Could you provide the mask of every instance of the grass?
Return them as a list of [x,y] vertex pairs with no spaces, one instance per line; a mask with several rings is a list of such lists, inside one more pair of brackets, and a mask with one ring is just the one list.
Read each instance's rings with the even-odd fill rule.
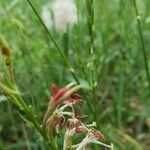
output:
[[[107,138],[107,142],[113,142],[116,150],[148,149],[146,142],[150,142],[148,138],[149,128],[150,124],[145,121],[150,118],[149,99],[149,56],[150,54],[148,50],[150,46],[149,36],[150,22],[147,21],[149,17],[149,0],[136,1],[137,6],[135,11],[135,1],[129,0],[128,1],[122,0],[93,0],[89,0],[83,1],[77,0],[78,12],[79,16],[77,25],[68,31],[66,35],[62,35],[54,30],[48,30],[39,18],[42,7],[47,1],[31,1],[35,9],[34,11],[29,4],[30,0],[0,0],[0,12],[1,16],[0,23],[0,32],[5,38],[13,51],[13,60],[16,79],[26,103],[34,106],[38,115],[38,119],[41,120],[49,102],[50,92],[50,86],[54,81],[57,85],[62,86],[71,81],[75,80],[87,86],[87,90],[80,94],[85,98],[83,107],[80,111],[90,115],[86,122],[91,122],[93,119],[97,121],[98,127]],[[0,148],[7,149],[20,149],[24,147],[27,149],[44,149],[43,144],[36,131],[31,130],[31,125],[26,123],[19,117],[18,113],[14,108],[5,98],[3,102],[0,97],[1,114],[0,121]],[[0,72],[4,72],[4,65],[0,56]],[[140,15],[141,19],[136,22],[136,17]],[[62,137],[60,137],[59,145],[61,146]]]

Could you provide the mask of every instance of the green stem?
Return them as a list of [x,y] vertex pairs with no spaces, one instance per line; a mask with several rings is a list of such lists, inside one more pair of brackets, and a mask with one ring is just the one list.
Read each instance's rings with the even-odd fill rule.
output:
[[87,23],[90,39],[90,53],[93,54],[94,48],[94,2],[93,4],[94,0],[86,0],[87,10]]
[[134,7],[137,19],[138,26],[138,30],[140,38],[142,49],[143,56],[144,60],[145,69],[146,71],[147,79],[149,86],[149,96],[150,94],[150,75],[148,65],[146,54],[145,46],[144,41],[142,29],[141,23],[141,19],[139,14],[136,2],[136,0],[133,0]]
[[[94,53],[94,39],[95,41],[94,37],[95,35],[93,34],[95,34],[94,19],[94,0],[86,0],[87,12],[87,23],[90,40],[90,42],[89,49],[92,56]],[[94,71],[97,72],[93,69],[95,68],[94,65],[94,60],[92,60],[92,66],[90,74],[91,74],[91,83],[92,89],[93,99],[95,99],[96,95],[95,85],[94,72]],[[96,117],[97,119],[96,114],[96,106],[94,103],[95,109],[95,113],[92,108],[92,106],[91,108],[89,101],[88,104],[87,102],[88,106],[90,109],[95,119]]]
[[57,43],[48,29],[44,23],[42,19],[39,15],[37,11],[33,5],[30,0],[27,0],[27,1],[37,17],[41,23],[44,28],[46,32],[46,33],[50,39],[51,39],[58,51],[60,55],[63,59],[66,64],[70,69],[70,72],[73,77],[78,84],[79,82],[79,81],[75,73],[74,74],[74,70],[70,62],[66,56],[62,51],[60,47],[59,47]]
[[35,127],[42,136],[43,137],[45,142],[46,142],[49,147],[50,148],[54,150],[57,150],[57,147],[53,139],[48,138],[48,137],[45,131],[35,119],[31,121],[34,125]]
[[[87,12],[87,23],[90,40],[90,42],[89,49],[92,56],[94,52],[94,31],[95,33],[94,29],[95,31],[94,27],[95,29],[94,24],[94,0],[86,0]],[[93,94],[95,93],[94,84],[95,80],[94,82],[94,60],[92,60],[91,76],[92,87],[93,89]]]
[[44,132],[44,128],[42,128],[38,122],[35,117],[36,116],[35,112],[33,115],[32,113],[34,112],[30,113],[32,112],[28,110],[30,110],[29,107],[18,93],[19,92],[15,92],[7,87],[8,86],[3,85],[0,81],[0,93],[4,95],[16,106],[17,106],[17,109],[25,114],[25,116],[29,121],[33,123],[33,124],[37,130],[42,136],[44,140],[49,146],[51,148],[54,150],[57,150],[57,147],[53,139],[49,139],[45,131]]

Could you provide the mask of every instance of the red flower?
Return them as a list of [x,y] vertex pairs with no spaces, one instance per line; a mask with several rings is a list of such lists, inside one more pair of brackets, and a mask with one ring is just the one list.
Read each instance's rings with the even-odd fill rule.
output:
[[[60,89],[59,91],[57,87],[53,82],[52,87],[52,97],[54,102],[58,101],[58,99],[65,95],[69,90],[69,89],[66,85],[65,87]],[[80,103],[82,102],[81,97],[81,96],[76,93],[73,93],[66,101],[66,103],[71,103],[75,102]]]
[[74,103],[79,103],[79,105],[82,101],[82,99],[80,95],[76,93],[74,93],[70,96],[72,97],[70,97],[64,102],[67,103],[71,103],[69,104],[76,102]]
[[94,139],[100,139],[105,140],[105,138],[103,134],[99,131],[95,130],[94,129],[90,135],[91,138]]
[[75,116],[75,118],[68,119],[67,123],[67,127],[68,129],[72,129],[75,128],[76,133],[80,133],[81,132],[86,131],[86,130],[85,126],[82,125],[80,120],[87,117],[87,115],[79,115],[81,116],[77,115],[79,116]]
[[81,126],[78,127],[77,126],[75,132],[76,130],[76,134],[77,133],[85,132],[86,131],[85,127]]
[[59,90],[58,89],[57,87],[53,82],[52,87],[52,97],[54,102],[55,100],[55,102],[61,97],[68,91],[68,88],[66,86],[63,88]]

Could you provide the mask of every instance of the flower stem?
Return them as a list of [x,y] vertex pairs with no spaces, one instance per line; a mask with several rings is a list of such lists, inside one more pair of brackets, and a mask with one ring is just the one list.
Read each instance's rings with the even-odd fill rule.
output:
[[77,83],[79,84],[79,81],[75,73],[74,74],[74,70],[70,62],[59,46],[53,37],[51,33],[48,29],[39,15],[37,11],[33,5],[30,0],[27,0],[28,3],[32,9],[39,20],[44,28],[47,34],[50,39],[50,41],[51,39],[53,43],[57,49],[60,55],[63,59],[65,63],[70,69],[69,69],[71,74]]

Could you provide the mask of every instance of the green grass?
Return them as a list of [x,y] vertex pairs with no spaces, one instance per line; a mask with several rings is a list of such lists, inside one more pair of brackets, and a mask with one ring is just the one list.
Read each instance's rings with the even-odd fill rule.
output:
[[[50,95],[50,86],[53,82],[61,87],[70,82],[75,80],[83,84],[88,85],[89,89],[80,92],[84,99],[83,109],[79,110],[90,116],[86,122],[97,121],[98,127],[107,138],[106,142],[113,142],[116,150],[135,150],[143,148],[149,150],[146,143],[150,144],[148,137],[150,124],[146,124],[145,120],[150,118],[149,97],[150,99],[149,83],[147,79],[149,79],[148,73],[150,64],[149,58],[150,54],[149,50],[150,44],[149,34],[150,22],[147,21],[150,16],[149,5],[149,0],[137,1],[137,8],[141,17],[140,26],[142,29],[142,43],[140,38],[136,16],[134,4],[132,0],[93,0],[94,5],[87,10],[88,3],[92,2],[92,0],[83,1],[77,0],[79,17],[78,23],[74,28],[70,29],[65,36],[53,30],[47,31],[43,26],[26,0],[0,0],[0,32],[5,38],[13,51],[13,61],[15,74],[18,85],[22,92],[22,96],[27,100],[26,102],[34,106],[38,115],[40,121],[47,108]],[[32,149],[44,149],[40,137],[36,131],[32,130],[31,125],[27,125],[20,117],[14,107],[5,99],[2,103],[0,98],[0,149],[10,149],[16,150],[25,147],[29,150]],[[41,10],[46,1],[38,0],[40,1],[31,1],[37,12],[40,15]],[[4,65],[0,56],[0,72],[4,72]],[[145,58],[143,59],[142,49],[141,44],[144,44],[144,54]],[[94,8],[94,20],[92,23],[92,12]],[[62,137],[60,137],[59,146],[62,146]],[[90,17],[87,24],[87,14]],[[95,30],[91,30],[93,25]],[[93,49],[93,53],[91,53],[90,49]]]

